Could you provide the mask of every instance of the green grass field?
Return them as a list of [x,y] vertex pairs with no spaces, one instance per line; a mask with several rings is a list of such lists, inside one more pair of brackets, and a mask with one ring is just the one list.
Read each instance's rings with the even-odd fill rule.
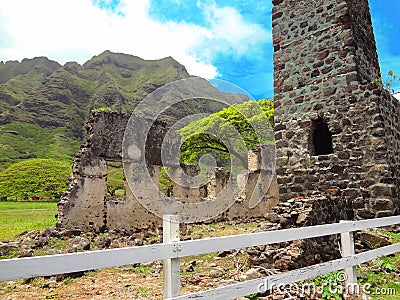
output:
[[57,203],[41,202],[0,202],[0,241],[7,240],[14,240],[15,235],[25,230],[30,230],[43,229],[55,225],[56,221],[55,216],[57,209]]

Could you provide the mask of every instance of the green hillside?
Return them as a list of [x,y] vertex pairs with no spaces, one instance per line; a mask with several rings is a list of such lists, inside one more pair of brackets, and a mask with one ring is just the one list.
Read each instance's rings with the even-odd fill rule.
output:
[[66,182],[71,171],[71,165],[67,162],[62,162],[51,159],[31,159],[11,165],[0,173],[0,200],[10,200],[33,199],[42,197],[50,199],[59,198],[62,192],[66,190]]
[[0,62],[0,83],[4,83],[11,79],[16,77],[20,75],[24,75],[28,74],[32,72],[39,73],[47,76],[62,66],[58,62],[52,61],[45,57],[37,57],[32,59],[23,59],[20,64],[18,61],[9,61],[5,63]]
[[0,171],[14,163],[33,158],[50,158],[62,161],[72,162],[73,158],[80,147],[81,141],[73,136],[65,127],[61,127],[52,129],[45,129],[36,124],[15,122],[0,126],[0,166],[2,166]]

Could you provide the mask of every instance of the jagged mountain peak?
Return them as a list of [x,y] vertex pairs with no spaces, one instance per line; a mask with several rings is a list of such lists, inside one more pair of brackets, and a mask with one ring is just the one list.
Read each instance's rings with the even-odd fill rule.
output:
[[30,58],[32,59],[24,58],[21,62],[15,61],[9,61],[0,64],[0,83],[4,83],[13,78],[19,75],[24,75],[34,70],[34,71],[42,73],[46,75],[50,74],[56,70],[62,67],[57,61],[50,60],[46,57],[40,56],[41,57]]
[[100,54],[92,57],[91,59],[84,63],[82,67],[86,69],[99,69],[107,65],[111,65],[120,68],[122,68],[133,71],[136,71],[144,67],[154,68],[161,67],[171,66],[180,69],[182,73],[187,73],[187,76],[190,76],[187,72],[185,67],[171,57],[167,57],[155,60],[145,60],[137,56],[131,55],[130,54],[116,53],[106,50]]
[[92,57],[92,58],[83,64],[83,68],[88,69],[96,69],[108,64],[114,66],[128,69],[135,70],[143,66],[146,62],[145,60],[139,57],[132,55],[120,53],[116,53],[106,50],[100,54]]

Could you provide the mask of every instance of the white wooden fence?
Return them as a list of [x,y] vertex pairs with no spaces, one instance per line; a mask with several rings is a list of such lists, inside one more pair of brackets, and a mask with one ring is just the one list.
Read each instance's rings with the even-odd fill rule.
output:
[[[255,233],[184,241],[179,241],[179,225],[177,216],[164,216],[164,243],[142,246],[96,251],[25,258],[0,260],[0,281],[68,273],[130,264],[164,260],[164,298],[175,299],[231,299],[257,293],[261,290],[265,291],[280,285],[289,284],[328,273],[344,269],[347,276],[346,285],[355,287],[356,281],[355,266],[382,256],[400,252],[400,243],[383,247],[358,254],[354,254],[353,232],[377,227],[388,226],[400,223],[400,216],[389,217],[357,221],[343,221],[338,223]],[[188,295],[180,295],[179,258],[184,257],[261,245],[265,245],[289,241],[323,236],[341,233],[341,245],[343,258],[283,273],[217,288]]]

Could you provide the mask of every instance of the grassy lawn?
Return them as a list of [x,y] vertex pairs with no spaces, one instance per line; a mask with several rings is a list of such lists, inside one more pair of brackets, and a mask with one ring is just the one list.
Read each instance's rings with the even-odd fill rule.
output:
[[[400,299],[400,252],[399,252],[389,256],[378,258],[363,264],[358,267],[357,273],[364,275],[359,280],[360,285],[368,288],[369,296],[375,300],[391,300]],[[400,243],[400,234],[386,231],[379,231],[383,234],[387,236],[392,243]]]
[[0,202],[0,214],[2,210],[23,210],[42,209],[57,209],[57,203],[55,202],[41,202],[37,201],[35,202],[31,202],[25,201],[27,202]]
[[0,241],[14,239],[15,235],[25,230],[43,229],[47,227],[54,226],[56,222],[55,216],[57,209],[57,203],[39,202],[0,202]]

